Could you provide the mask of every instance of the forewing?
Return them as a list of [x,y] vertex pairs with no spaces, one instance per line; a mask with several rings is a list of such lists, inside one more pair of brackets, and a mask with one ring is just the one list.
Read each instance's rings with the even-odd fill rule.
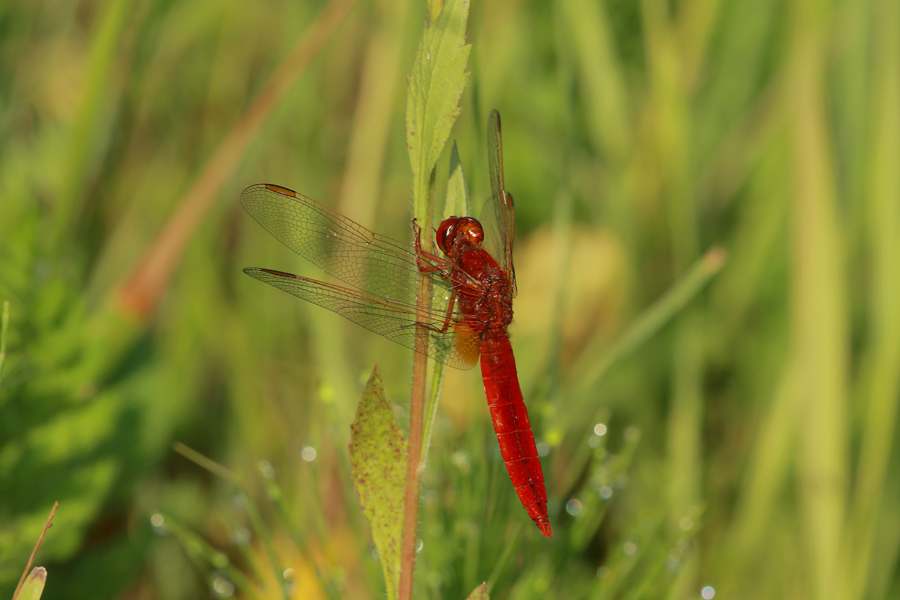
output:
[[514,240],[514,204],[512,196],[505,189],[503,166],[501,125],[499,113],[494,109],[489,116],[487,130],[489,166],[492,194],[492,201],[494,217],[499,234],[500,244],[499,254],[494,257],[505,271],[512,285],[513,295],[516,294],[515,270],[512,258],[512,252]]
[[[416,279],[419,272],[414,246],[373,232],[323,205],[292,190],[271,184],[258,184],[247,188],[242,194],[241,201],[247,212],[275,237],[289,248],[336,278],[369,294],[402,303],[415,305]],[[448,283],[436,276],[432,278],[437,287],[448,287]]]
[[[407,304],[336,285],[322,282],[279,271],[259,268],[245,268],[244,273],[302,299],[332,311],[353,322],[408,348],[416,350],[417,322],[429,327],[429,344],[426,355],[457,369],[467,369],[472,367],[478,359],[478,349],[470,335],[456,336],[456,331],[467,332],[462,315],[454,311],[448,316],[446,309],[438,307],[426,310],[417,317],[417,307],[413,304]],[[433,292],[433,305],[442,302],[449,302],[449,296],[439,288]]]

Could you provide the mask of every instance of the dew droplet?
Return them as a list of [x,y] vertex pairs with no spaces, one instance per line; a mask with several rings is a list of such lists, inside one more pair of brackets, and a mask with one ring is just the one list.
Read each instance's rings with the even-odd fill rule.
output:
[[319,392],[319,397],[323,403],[327,404],[334,403],[336,396],[336,391],[335,387],[328,383],[324,383],[319,387],[318,394]]
[[470,459],[468,453],[464,450],[458,450],[451,455],[451,462],[458,468],[461,473],[466,474],[470,472],[471,468]]
[[274,466],[267,460],[260,460],[257,465],[259,470],[263,477],[271,480],[274,476],[275,472]]
[[286,568],[283,573],[284,583],[283,587],[286,597],[290,598],[294,596],[296,588],[295,572],[293,568]]
[[233,583],[229,580],[220,572],[215,572],[212,577],[211,586],[216,595],[223,598],[227,598],[232,596],[235,588]]
[[304,446],[301,452],[301,459],[307,462],[311,462],[315,460],[317,456],[317,452],[315,448],[311,446]]
[[250,531],[247,527],[239,526],[232,533],[232,541],[237,545],[242,546],[246,544],[250,541],[251,535]]
[[163,515],[159,513],[154,513],[150,518],[151,526],[154,533],[159,536],[164,536],[169,534],[169,532],[165,525],[165,519]]
[[602,423],[596,423],[593,429],[594,433],[598,436],[604,436],[607,432],[607,426]]
[[639,428],[635,426],[629,426],[625,428],[624,434],[625,440],[631,443],[637,443],[640,439],[641,433]]
[[567,501],[565,508],[568,514],[574,517],[576,517],[580,515],[582,511],[583,507],[581,502],[574,498]]
[[539,457],[544,457],[548,455],[550,451],[550,445],[545,442],[540,442],[536,444],[537,453]]
[[705,600],[711,600],[715,595],[715,589],[711,586],[704,586],[701,590],[701,597]]

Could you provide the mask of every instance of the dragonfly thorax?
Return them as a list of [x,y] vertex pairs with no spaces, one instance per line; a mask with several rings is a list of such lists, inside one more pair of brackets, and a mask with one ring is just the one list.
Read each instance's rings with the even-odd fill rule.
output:
[[467,284],[463,285],[458,289],[460,310],[467,318],[472,329],[482,334],[491,331],[505,331],[513,318],[511,285],[506,276],[489,254],[483,249],[466,250],[458,259],[460,271],[472,280],[476,281],[477,285]]

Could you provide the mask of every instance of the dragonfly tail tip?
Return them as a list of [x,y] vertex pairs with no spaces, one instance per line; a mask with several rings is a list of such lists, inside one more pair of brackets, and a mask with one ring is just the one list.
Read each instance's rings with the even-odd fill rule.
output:
[[552,531],[551,526],[547,517],[541,517],[535,521],[535,523],[544,536],[548,538],[552,538]]

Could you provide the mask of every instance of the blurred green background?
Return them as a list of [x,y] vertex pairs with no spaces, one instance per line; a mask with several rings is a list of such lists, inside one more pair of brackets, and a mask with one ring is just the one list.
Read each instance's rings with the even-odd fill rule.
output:
[[[511,335],[546,474],[554,539],[545,541],[518,504],[499,455],[477,371],[448,373],[423,487],[416,589],[418,598],[462,598],[486,579],[495,598],[895,598],[900,596],[900,463],[893,442],[900,382],[900,4],[895,0],[560,0],[553,2],[495,0],[470,6],[471,76],[454,133],[476,207],[489,193],[483,124],[492,107],[503,115],[507,188],[516,196],[518,297]],[[299,190],[379,232],[408,240],[411,180],[404,130],[405,80],[427,12],[419,1],[213,2],[44,1],[0,3],[0,299],[11,303],[6,353],[0,384],[0,596],[9,598],[54,500],[61,504],[38,558],[49,570],[45,598],[384,598],[380,567],[348,475],[349,428],[362,385],[377,362],[401,423],[408,417],[411,352],[240,274],[247,265],[321,276],[245,215],[236,199],[246,185],[267,181]],[[240,484],[212,474],[172,449],[176,440],[227,467]]]

